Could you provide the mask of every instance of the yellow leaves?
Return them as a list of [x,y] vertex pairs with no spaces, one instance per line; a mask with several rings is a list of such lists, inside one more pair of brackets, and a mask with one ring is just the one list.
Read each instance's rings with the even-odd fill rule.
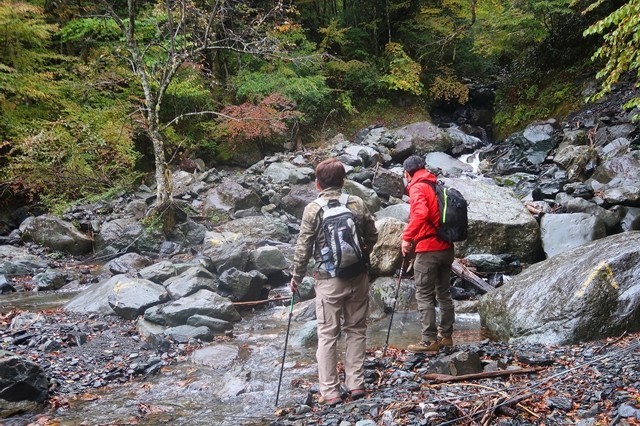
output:
[[430,94],[433,99],[441,99],[447,101],[456,101],[461,104],[465,104],[468,101],[469,91],[468,87],[463,83],[457,80],[457,79],[450,71],[445,69],[442,74],[436,76],[430,87]]
[[421,65],[410,58],[404,51],[402,45],[395,43],[388,43],[385,47],[385,52],[390,60],[388,73],[380,79],[389,89],[408,92],[417,95],[421,95],[424,88],[420,80],[422,69]]

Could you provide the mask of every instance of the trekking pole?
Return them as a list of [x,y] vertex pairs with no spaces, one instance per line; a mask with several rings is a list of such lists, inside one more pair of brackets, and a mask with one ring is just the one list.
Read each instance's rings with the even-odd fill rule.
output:
[[390,319],[384,347],[382,356],[385,356],[388,345],[390,334],[393,318],[398,297],[399,297],[399,292],[401,281],[405,260],[405,257],[403,254],[402,260],[401,267],[398,273],[398,278],[394,300]]
[[289,310],[289,315],[287,328],[284,346],[284,349],[279,377],[275,405],[277,408],[278,403],[284,366],[286,354],[289,335],[290,329],[293,310],[295,292],[292,293]]

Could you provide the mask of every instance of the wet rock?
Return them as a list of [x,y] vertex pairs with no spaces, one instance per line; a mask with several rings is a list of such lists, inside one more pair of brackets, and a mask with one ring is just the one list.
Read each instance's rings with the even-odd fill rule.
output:
[[164,334],[179,343],[188,343],[192,339],[199,339],[206,342],[213,340],[214,334],[208,327],[204,326],[196,327],[188,325],[178,325],[180,326],[170,327],[164,330]]
[[497,186],[490,181],[479,179],[475,180],[463,179],[444,179],[446,184],[459,190],[469,203],[468,209],[469,227],[467,240],[456,244],[456,254],[460,257],[480,253],[491,253],[495,254],[508,253],[515,256],[524,262],[534,262],[540,260],[542,255],[540,236],[540,230],[538,224],[521,202],[514,197],[511,191]]
[[227,295],[234,301],[248,301],[259,300],[263,297],[262,290],[267,280],[266,276],[258,271],[245,272],[232,268],[223,272],[220,277],[219,293]]
[[192,294],[201,289],[206,289],[215,292],[218,288],[219,283],[217,277],[202,266],[193,266],[176,276],[167,279],[163,284],[173,301]]
[[63,287],[70,280],[67,275],[60,271],[52,269],[46,269],[45,272],[37,274],[32,278],[34,282],[38,291],[57,290]]
[[635,288],[640,271],[634,271],[640,263],[640,232],[629,232],[611,236],[579,246],[528,268],[501,287],[483,296],[478,306],[483,325],[502,339],[533,342],[564,343],[593,339],[605,335],[618,335],[624,330],[640,330],[640,325],[635,320],[640,304]]
[[372,251],[370,258],[371,266],[371,271],[376,275],[391,275],[399,269],[402,258],[402,254],[398,249],[402,240],[402,234],[407,224],[393,218],[384,218],[376,221],[375,224],[379,234],[378,240]]
[[193,352],[189,358],[195,363],[208,366],[214,368],[223,369],[231,367],[237,359],[239,355],[239,349],[236,345],[222,344],[214,345],[201,348]]
[[212,262],[215,266],[217,272],[221,273],[228,269],[235,268],[239,270],[244,270],[248,262],[249,256],[246,242],[241,234],[235,233],[208,232],[205,238],[205,245],[203,253],[207,256],[211,258]]
[[76,229],[72,224],[55,217],[46,215],[35,217],[31,217],[27,219],[20,224],[20,230],[24,239],[28,241],[32,241],[55,250],[75,255],[87,254],[92,250],[93,240],[85,234]]
[[387,198],[391,196],[398,198],[401,198],[404,193],[404,185],[402,175],[398,173],[380,167],[376,172],[373,183],[373,189],[381,196]]
[[[158,314],[162,317],[165,324],[173,326],[185,324],[189,317],[197,314],[211,317],[233,322],[237,322],[241,320],[241,316],[232,304],[230,300],[208,290],[203,289],[191,295],[158,307]],[[145,319],[149,319],[146,312],[145,313]]]
[[265,275],[267,275],[288,268],[289,264],[281,250],[277,247],[271,246],[264,246],[257,248],[251,252],[250,258],[254,269]]
[[568,214],[558,214],[546,215],[542,217],[540,225],[543,248],[547,257],[552,257],[558,254],[592,241],[602,238],[606,236],[606,229],[604,223],[596,216],[585,213],[572,213]]
[[151,264],[151,259],[145,256],[143,256],[137,253],[126,253],[108,262],[103,266],[103,270],[107,271],[113,275],[124,274],[135,276],[139,270],[148,266]]
[[459,177],[464,172],[473,172],[473,167],[443,152],[430,152],[425,157],[426,168],[434,172],[439,171],[439,174],[443,173],[444,175],[452,177]]
[[159,284],[161,284],[168,279],[177,275],[176,269],[174,265],[171,261],[160,261],[162,262],[155,263],[139,270],[138,275],[142,278],[153,282]]
[[22,401],[26,400],[40,402],[44,401],[48,395],[48,379],[43,369],[38,365],[10,352],[4,350],[0,350],[0,398],[9,401]]
[[126,319],[132,320],[143,314],[149,308],[164,302],[169,299],[169,295],[163,286],[154,283],[143,279],[131,279],[131,280],[117,284],[109,294],[107,298],[109,305],[116,314]]
[[453,145],[452,139],[446,132],[429,122],[420,122],[410,124],[394,130],[396,140],[396,144],[391,153],[393,159],[400,163],[412,154],[423,155],[430,152],[446,152],[450,150]]
[[219,334],[223,334],[228,331],[233,329],[233,324],[227,321],[202,315],[193,315],[187,319],[187,324],[196,327],[205,326],[209,328],[213,333]]

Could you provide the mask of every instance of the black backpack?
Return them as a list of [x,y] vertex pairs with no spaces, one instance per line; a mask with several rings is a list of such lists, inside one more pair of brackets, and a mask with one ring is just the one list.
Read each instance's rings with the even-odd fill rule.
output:
[[440,217],[440,222],[436,226],[436,235],[441,239],[450,243],[464,240],[467,238],[468,226],[468,203],[459,191],[454,188],[446,186],[441,180],[436,183],[428,181],[426,183],[430,185],[435,191],[438,202]]
[[322,216],[321,231],[324,237],[324,243],[321,248],[320,257],[325,270],[332,277],[350,278],[358,275],[366,270],[366,259],[361,247],[361,241],[355,215],[346,206],[349,194],[342,194],[340,198],[327,201],[321,198],[314,201],[322,207]]

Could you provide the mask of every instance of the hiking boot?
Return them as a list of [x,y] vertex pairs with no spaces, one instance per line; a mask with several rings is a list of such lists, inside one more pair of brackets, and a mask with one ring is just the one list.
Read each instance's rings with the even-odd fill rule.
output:
[[439,345],[437,341],[429,341],[427,342],[423,341],[417,344],[412,344],[407,346],[407,350],[411,352],[420,353],[436,353],[439,349]]
[[450,347],[454,346],[453,345],[453,341],[451,336],[440,336],[438,340],[438,342],[439,348]]

